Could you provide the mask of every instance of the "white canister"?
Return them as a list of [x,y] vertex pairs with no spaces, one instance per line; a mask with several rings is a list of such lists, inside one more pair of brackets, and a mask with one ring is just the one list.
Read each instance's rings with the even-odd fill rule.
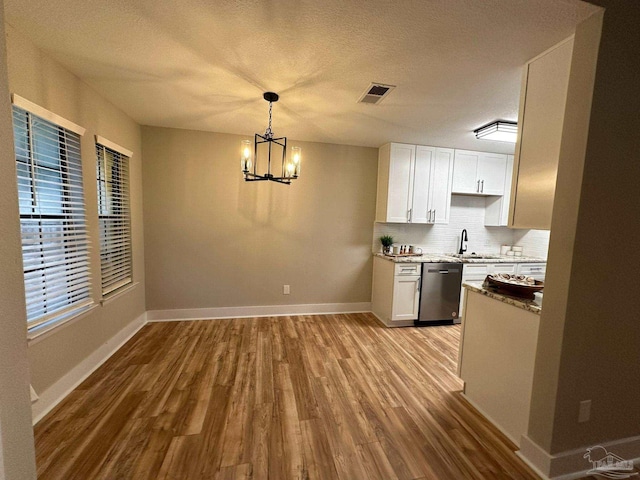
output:
[[512,251],[517,252],[523,252],[523,247],[518,245],[513,245],[511,248]]
[[400,253],[400,246],[398,245],[393,245],[392,248],[392,254],[397,255]]
[[502,245],[500,248],[500,255],[504,256],[511,250],[511,246],[509,245]]

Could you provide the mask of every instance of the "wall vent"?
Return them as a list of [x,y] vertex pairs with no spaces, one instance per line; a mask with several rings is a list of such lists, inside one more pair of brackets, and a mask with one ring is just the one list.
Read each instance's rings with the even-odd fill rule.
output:
[[381,102],[395,87],[394,85],[389,85],[378,83],[371,83],[359,99],[357,103],[376,104]]

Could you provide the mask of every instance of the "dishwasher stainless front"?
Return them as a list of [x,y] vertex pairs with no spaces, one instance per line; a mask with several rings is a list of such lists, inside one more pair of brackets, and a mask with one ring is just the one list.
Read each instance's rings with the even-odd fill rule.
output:
[[415,322],[415,326],[443,325],[452,324],[459,318],[460,295],[462,276],[462,263],[422,263],[422,270],[419,312],[418,318]]

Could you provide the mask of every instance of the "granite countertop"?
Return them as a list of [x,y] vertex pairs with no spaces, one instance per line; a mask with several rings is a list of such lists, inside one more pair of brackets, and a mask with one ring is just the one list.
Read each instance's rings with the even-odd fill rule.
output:
[[491,255],[496,258],[472,258],[468,257],[462,258],[455,257],[442,253],[426,253],[417,256],[397,257],[385,255],[379,252],[374,255],[395,263],[479,263],[483,264],[488,263],[546,263],[546,260],[538,257],[524,256],[509,256]]
[[529,300],[499,293],[489,288],[485,288],[480,282],[463,282],[463,287],[471,291],[479,293],[486,296],[497,300],[515,307],[520,308],[539,315],[542,310],[541,306],[535,304],[533,300]]

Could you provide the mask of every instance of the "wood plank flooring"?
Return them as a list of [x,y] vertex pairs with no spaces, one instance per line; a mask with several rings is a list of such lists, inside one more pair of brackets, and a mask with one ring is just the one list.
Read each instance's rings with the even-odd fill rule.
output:
[[147,325],[35,427],[39,479],[181,479],[259,479],[384,480],[399,479],[537,479],[513,452],[517,448],[460,397],[461,382],[455,375],[460,330],[458,326],[390,329],[380,326],[370,314],[347,314],[161,323]]

